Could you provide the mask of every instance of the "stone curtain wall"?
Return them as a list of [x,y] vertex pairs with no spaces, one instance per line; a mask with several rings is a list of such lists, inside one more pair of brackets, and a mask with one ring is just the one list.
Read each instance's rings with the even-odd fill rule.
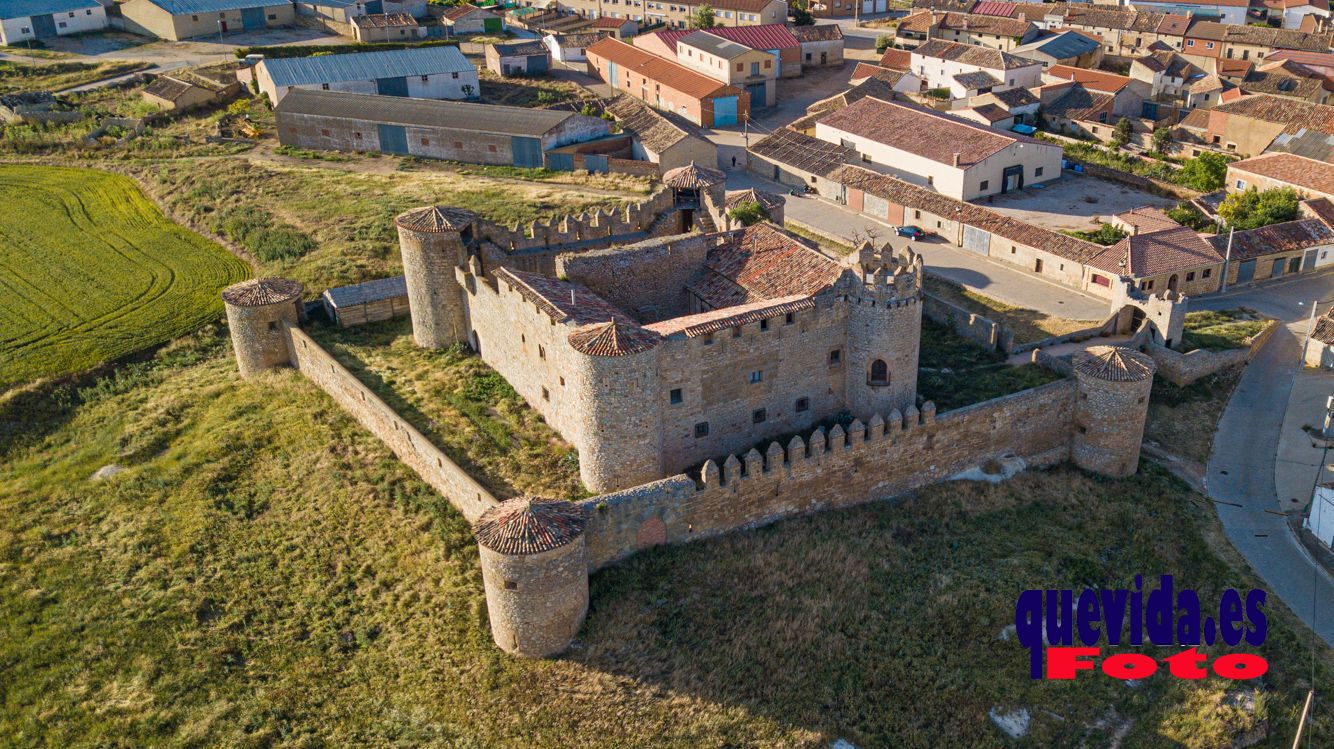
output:
[[630,246],[564,254],[557,256],[557,276],[585,286],[614,306],[632,313],[642,324],[690,314],[685,287],[705,262],[709,248],[717,242],[700,235],[691,235],[668,240]]
[[763,455],[756,448],[740,459],[733,455],[721,468],[711,462],[705,466],[702,483],[683,475],[584,500],[590,518],[586,531],[590,572],[658,543],[680,543],[774,522],[787,517],[831,508],[848,507],[896,495],[932,484],[1006,454],[1016,454],[1032,465],[1050,465],[1068,459],[1074,426],[1075,380],[1068,379],[935,416],[929,407],[920,415],[914,407],[905,414],[891,413],[887,421],[875,419],[867,426],[855,421],[846,434],[837,426],[826,435],[818,430],[806,440],[796,436],[786,448],[771,442]]
[[289,324],[284,326],[289,335],[293,366],[320,388],[327,393],[355,419],[388,446],[394,454],[443,496],[470,522],[498,503],[497,499],[384,402],[303,331]]
[[971,312],[931,294],[924,294],[923,315],[930,320],[949,326],[958,335],[991,351],[999,350],[1005,327],[989,319]]
[[1200,349],[1186,353],[1181,353],[1152,342],[1146,343],[1144,350],[1156,362],[1158,375],[1178,386],[1187,386],[1202,378],[1230,367],[1247,363],[1281,324],[1272,320],[1263,330],[1251,338],[1248,347],[1217,352]]
[[673,206],[674,198],[671,189],[661,189],[643,201],[618,209],[600,208],[591,212],[513,225],[507,227],[480,220],[476,224],[478,237],[492,241],[503,250],[510,252],[547,248],[604,240],[603,246],[611,243],[611,237],[644,231],[665,211]]

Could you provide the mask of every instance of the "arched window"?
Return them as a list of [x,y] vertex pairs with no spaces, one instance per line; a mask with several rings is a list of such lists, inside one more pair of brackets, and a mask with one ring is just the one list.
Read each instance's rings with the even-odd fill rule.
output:
[[868,381],[868,384],[874,386],[883,386],[889,384],[889,374],[886,362],[880,359],[876,359],[871,364]]

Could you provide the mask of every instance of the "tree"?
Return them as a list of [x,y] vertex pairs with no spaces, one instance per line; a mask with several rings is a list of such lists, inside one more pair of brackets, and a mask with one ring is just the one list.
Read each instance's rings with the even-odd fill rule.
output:
[[795,26],[805,26],[814,25],[814,18],[807,8],[798,5],[794,5],[791,11],[791,15]]
[[691,15],[689,19],[689,27],[693,29],[706,29],[716,27],[715,14],[714,9],[709,5],[705,4],[698,7]]
[[1186,186],[1201,192],[1211,192],[1222,188],[1226,183],[1227,166],[1229,161],[1226,157],[1220,154],[1206,152],[1192,159],[1188,160],[1177,176],[1179,184]]
[[876,38],[875,46],[877,54],[883,54],[891,45],[893,41],[893,38],[887,35],[881,35]]
[[1111,139],[1111,146],[1118,149],[1123,147],[1129,142],[1133,132],[1132,124],[1129,118],[1123,117],[1116,122]]
[[1293,188],[1276,188],[1261,192],[1252,187],[1242,192],[1229,194],[1221,203],[1218,213],[1229,226],[1245,230],[1296,219],[1300,197]]
[[770,218],[769,213],[756,201],[746,201],[739,204],[728,212],[728,216],[744,226],[750,226]]
[[1153,131],[1151,140],[1154,149],[1160,153],[1168,153],[1172,147],[1173,142],[1170,128],[1164,127]]

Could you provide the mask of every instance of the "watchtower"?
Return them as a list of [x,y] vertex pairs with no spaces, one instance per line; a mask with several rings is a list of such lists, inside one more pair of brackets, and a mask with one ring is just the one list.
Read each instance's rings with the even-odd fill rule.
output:
[[505,652],[524,657],[537,658],[555,655],[569,646],[582,624],[588,607],[588,575],[584,532],[585,518],[580,505],[528,496],[505,501],[483,514],[473,526],[478,543],[487,605],[494,641]]
[[726,198],[726,174],[718,169],[701,166],[692,161],[689,165],[666,171],[662,177],[663,184],[673,190],[676,206],[686,214],[683,222],[685,231],[690,231],[693,224],[700,223],[700,216],[696,211],[701,211],[710,217],[714,226],[702,225],[704,231],[714,231],[725,224]]
[[889,244],[877,250],[868,241],[859,248],[857,263],[842,274],[834,290],[846,299],[849,306],[847,334],[848,346],[846,383],[848,408],[853,415],[864,420],[898,409],[902,411],[915,404],[922,306],[921,299],[922,259],[910,250],[903,257],[895,257]]
[[1098,346],[1076,354],[1072,360],[1076,383],[1075,432],[1072,447],[1072,461],[1082,468],[1112,477],[1126,477],[1136,474],[1155,366],[1153,360],[1140,352],[1120,347]]
[[455,279],[455,268],[465,266],[468,254],[466,243],[471,241],[475,215],[463,209],[428,206],[403,213],[394,219],[397,226],[415,341],[420,347],[441,348],[467,340],[467,313],[462,289]]
[[250,377],[264,370],[290,364],[289,339],[284,329],[284,323],[297,326],[300,319],[300,299],[303,292],[303,285],[293,280],[271,277],[244,281],[228,287],[221,292],[238,368],[243,377]]

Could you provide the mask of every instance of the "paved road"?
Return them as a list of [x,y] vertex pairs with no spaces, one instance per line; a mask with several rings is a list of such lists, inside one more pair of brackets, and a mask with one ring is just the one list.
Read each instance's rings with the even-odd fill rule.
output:
[[1210,309],[1249,306],[1289,324],[1274,334],[1246,369],[1221,419],[1204,481],[1230,541],[1245,557],[1267,586],[1302,620],[1330,645],[1334,645],[1334,577],[1317,564],[1296,540],[1282,513],[1292,508],[1276,491],[1276,448],[1280,444],[1284,418],[1300,356],[1300,344],[1312,300],[1328,301],[1334,294],[1334,275],[1326,274],[1191,301],[1194,309]]

